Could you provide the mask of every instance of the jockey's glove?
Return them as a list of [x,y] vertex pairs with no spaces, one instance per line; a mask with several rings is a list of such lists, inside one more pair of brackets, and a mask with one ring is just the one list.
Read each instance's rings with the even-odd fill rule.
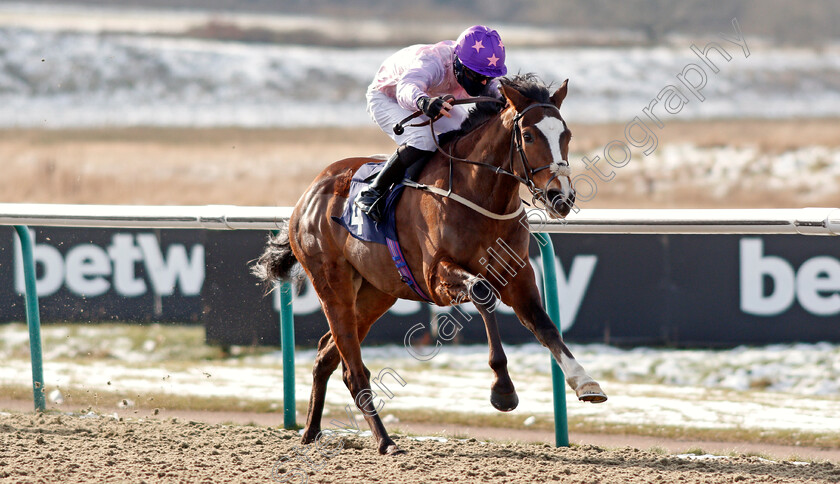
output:
[[442,111],[445,100],[441,97],[431,98],[427,96],[423,96],[418,99],[417,104],[418,108],[427,116],[432,119],[436,118]]

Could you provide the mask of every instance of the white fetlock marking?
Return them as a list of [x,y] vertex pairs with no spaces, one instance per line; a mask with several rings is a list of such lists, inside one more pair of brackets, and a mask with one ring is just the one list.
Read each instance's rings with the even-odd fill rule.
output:
[[559,359],[555,358],[564,374],[567,382],[572,389],[576,391],[581,386],[587,383],[595,383],[594,379],[590,377],[579,363],[575,359],[569,358],[563,353]]

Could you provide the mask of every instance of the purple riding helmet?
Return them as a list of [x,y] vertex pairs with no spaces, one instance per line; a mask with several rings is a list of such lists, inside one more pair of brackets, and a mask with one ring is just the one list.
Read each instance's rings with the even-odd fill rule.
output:
[[481,25],[476,25],[465,30],[459,37],[455,46],[454,73],[459,84],[472,96],[480,95],[485,88],[485,84],[493,78],[505,75],[507,71],[505,64],[505,48],[497,31]]

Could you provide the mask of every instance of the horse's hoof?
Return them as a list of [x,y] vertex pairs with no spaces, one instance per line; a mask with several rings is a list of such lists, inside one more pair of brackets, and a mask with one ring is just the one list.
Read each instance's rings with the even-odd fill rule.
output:
[[308,431],[310,430],[305,430],[303,434],[302,433],[301,442],[303,444],[310,444],[314,442],[317,438],[317,437],[320,432],[320,430],[314,432]]
[[519,401],[517,393],[515,391],[507,394],[502,394],[491,390],[491,395],[490,400],[493,407],[502,412],[509,412],[517,408]]
[[576,391],[578,397],[580,401],[594,403],[602,403],[606,401],[607,397],[597,382],[589,382],[579,387]]
[[401,449],[394,443],[391,443],[381,448],[380,446],[379,453],[383,455],[390,455],[392,456],[406,454],[407,452]]

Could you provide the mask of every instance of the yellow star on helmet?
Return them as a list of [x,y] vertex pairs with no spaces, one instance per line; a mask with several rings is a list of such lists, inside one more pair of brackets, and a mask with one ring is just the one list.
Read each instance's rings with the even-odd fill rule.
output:
[[496,64],[499,59],[499,58],[495,56],[495,53],[493,53],[492,56],[487,58],[488,62],[488,66],[495,66],[498,64]]
[[470,48],[472,48],[476,49],[477,53],[484,47],[483,44],[484,43],[480,40],[476,40],[475,44]]

